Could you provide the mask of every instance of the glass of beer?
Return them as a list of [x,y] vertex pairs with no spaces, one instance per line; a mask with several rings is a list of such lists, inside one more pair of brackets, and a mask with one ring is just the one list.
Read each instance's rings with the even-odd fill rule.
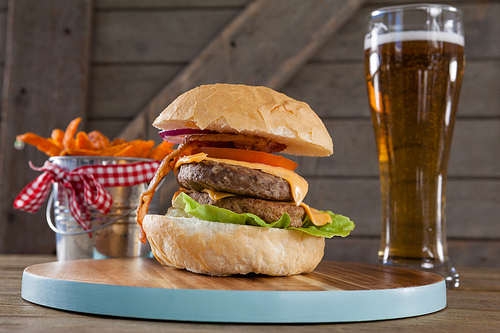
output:
[[416,4],[382,8],[371,13],[364,45],[365,74],[372,120],[378,151],[382,204],[382,234],[378,260],[379,264],[418,269],[438,273],[444,277],[448,288],[458,287],[459,276],[449,260],[446,237],[445,218],[447,168],[465,60],[462,13],[454,7],[444,5]]

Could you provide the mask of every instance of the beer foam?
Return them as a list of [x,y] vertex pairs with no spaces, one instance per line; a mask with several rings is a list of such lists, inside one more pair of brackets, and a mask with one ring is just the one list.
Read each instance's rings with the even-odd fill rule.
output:
[[446,42],[459,45],[464,47],[464,36],[461,35],[454,32],[430,31],[405,31],[403,32],[392,32],[384,34],[377,34],[375,38],[367,34],[364,41],[364,50],[371,48],[375,48],[379,46],[384,44],[399,41],[397,42],[410,41],[422,41],[427,40],[431,41]]

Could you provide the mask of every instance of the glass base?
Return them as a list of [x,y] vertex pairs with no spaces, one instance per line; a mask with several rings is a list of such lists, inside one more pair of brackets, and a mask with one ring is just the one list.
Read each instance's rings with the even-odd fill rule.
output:
[[431,273],[437,274],[445,278],[446,285],[447,289],[451,289],[459,287],[459,275],[456,270],[451,264],[450,262],[440,263],[442,262],[436,263],[431,262],[421,259],[410,259],[406,258],[402,259],[397,258],[393,258],[389,260],[379,258],[378,263],[380,265],[413,269],[424,271]]

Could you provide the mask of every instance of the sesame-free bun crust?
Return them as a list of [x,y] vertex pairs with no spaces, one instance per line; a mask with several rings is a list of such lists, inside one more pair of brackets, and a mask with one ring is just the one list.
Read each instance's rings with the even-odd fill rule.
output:
[[206,129],[224,133],[235,133],[252,135],[264,137],[276,142],[286,144],[285,153],[309,156],[327,156],[333,154],[333,145],[332,140],[322,121],[306,103],[295,100],[283,94],[266,87],[226,84],[213,84],[200,86],[182,94],[163,111],[152,124],[156,127],[163,130],[187,128],[193,128]]
[[188,270],[192,272],[216,276],[225,276],[236,274],[258,273],[274,276],[285,276],[311,272],[320,262],[324,253],[325,239],[307,234],[299,231],[268,228],[205,221],[194,218],[175,217],[163,215],[146,215],[143,226],[154,255],[161,264]]

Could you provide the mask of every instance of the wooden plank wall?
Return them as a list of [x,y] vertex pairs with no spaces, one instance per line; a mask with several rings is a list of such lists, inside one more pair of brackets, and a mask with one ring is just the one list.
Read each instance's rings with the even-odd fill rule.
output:
[[129,139],[140,137],[147,137],[151,139],[158,139],[157,130],[151,124],[161,110],[179,95],[186,91],[202,84],[214,82],[241,83],[266,86],[275,89],[281,88],[318,50],[323,44],[333,36],[336,32],[361,5],[364,0],[338,0],[334,2],[320,1],[284,0],[258,0],[248,5],[237,17],[224,27],[183,70],[181,74],[177,76],[158,92],[119,135]]
[[[374,262],[377,253],[380,230],[380,201],[377,158],[370,118],[363,75],[362,42],[365,31],[366,17],[372,9],[402,1],[368,0],[361,8],[281,90],[292,97],[308,102],[324,120],[334,140],[336,154],[327,158],[296,158],[300,166],[298,171],[310,181],[310,191],[306,202],[319,208],[330,209],[349,216],[357,223],[357,229],[347,238],[327,241],[326,259]],[[224,26],[233,20],[249,1],[242,0],[184,1],[141,1],[95,0],[94,5],[91,79],[87,129],[99,129],[113,138],[153,96],[182,70]],[[496,222],[500,213],[500,96],[499,92],[500,55],[500,1],[440,1],[455,5],[464,10],[465,22],[467,62],[449,168],[447,214],[450,255],[455,265],[500,266],[500,225]],[[6,4],[0,10],[0,36],[4,36],[6,9]],[[3,57],[4,44],[0,37],[0,57]]]
[[[7,4],[8,0],[1,0],[0,3],[0,74],[3,79],[5,63],[6,38],[7,28],[7,8],[8,8]],[[0,89],[3,89],[3,80],[0,80]],[[2,97],[0,95],[0,103]],[[1,123],[1,117],[0,120]]]
[[229,23],[239,14],[248,1],[242,0],[233,1],[229,0],[205,1],[190,0],[186,1],[151,1],[143,2],[106,0],[95,2],[94,25],[94,42],[92,58],[92,72],[89,117],[89,126],[105,131],[111,136],[117,135],[125,126],[148,102],[160,89],[166,85]]
[[0,138],[1,152],[0,163],[0,251],[14,251],[18,249],[31,252],[50,251],[54,248],[54,235],[45,223],[37,223],[46,219],[42,209],[33,215],[14,209],[12,204],[16,194],[30,181],[39,174],[29,168],[28,161],[32,162],[37,166],[43,165],[46,157],[32,147],[23,151],[14,151],[13,144],[17,134],[35,131],[48,138],[52,128],[64,128],[70,121],[78,116],[86,120],[90,63],[91,17],[93,9],[90,2],[86,0],[56,0],[48,1],[26,0],[9,1],[8,12],[2,110],[2,120]]

